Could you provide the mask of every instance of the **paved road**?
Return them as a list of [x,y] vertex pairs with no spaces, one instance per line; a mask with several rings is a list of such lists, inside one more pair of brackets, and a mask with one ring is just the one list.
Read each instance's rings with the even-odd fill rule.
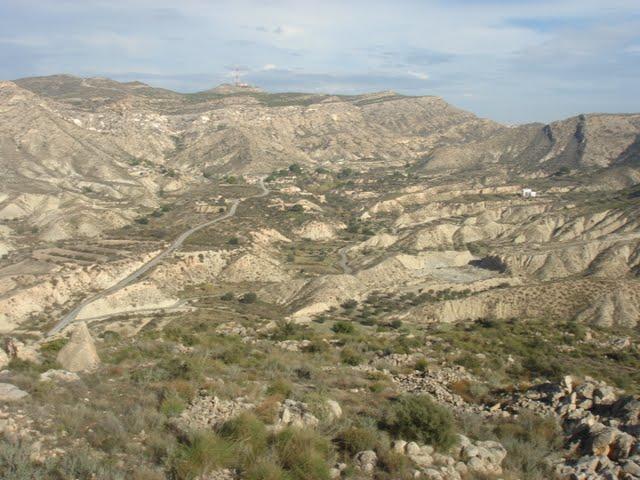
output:
[[[77,316],[84,307],[125,287],[135,282],[150,270],[156,266],[165,258],[181,247],[185,240],[194,233],[222,221],[235,215],[240,200],[234,200],[229,210],[223,215],[205,223],[195,226],[184,232],[171,243],[169,247],[122,280],[110,287],[85,299],[72,310],[68,313],[48,332],[48,336],[58,333],[75,320]],[[247,198],[260,198],[266,196],[269,192],[264,183],[264,179],[260,178],[259,182],[262,192],[254,196]]]

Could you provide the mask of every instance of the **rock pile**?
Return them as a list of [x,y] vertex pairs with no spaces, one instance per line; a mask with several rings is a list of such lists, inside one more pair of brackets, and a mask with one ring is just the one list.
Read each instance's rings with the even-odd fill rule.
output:
[[539,412],[554,415],[560,422],[565,433],[568,447],[572,459],[566,459],[556,465],[556,472],[561,479],[569,479],[640,478],[640,400],[633,396],[619,396],[619,392],[611,386],[587,377],[580,383],[568,376],[559,383],[546,383],[538,385],[528,390],[515,399],[507,408],[525,408]]
[[399,440],[393,443],[394,450],[409,457],[419,470],[426,478],[435,480],[454,479],[460,479],[469,475],[492,476],[502,475],[502,463],[508,453],[500,443],[492,441],[474,441],[463,435],[459,435],[458,446],[453,449],[449,455],[436,452],[432,446]]
[[310,411],[307,404],[291,399],[286,399],[281,405],[279,410],[277,419],[274,426],[277,431],[286,427],[291,426],[302,428],[314,428],[319,424],[319,420]]
[[[449,454],[439,453],[431,446],[398,440],[394,442],[393,447],[394,451],[408,457],[416,467],[415,474],[416,478],[425,478],[431,480],[460,480],[464,478],[480,476],[493,478],[502,474],[502,463],[508,453],[500,443],[491,441],[473,441],[460,434],[458,445]],[[357,452],[353,459],[355,468],[365,474],[371,474],[375,471],[378,461],[377,454],[372,450]],[[342,472],[338,469],[333,469],[334,477],[338,477]]]
[[179,417],[172,421],[172,425],[181,431],[186,432],[193,430],[199,430],[217,427],[226,421],[242,412],[253,408],[255,406],[241,398],[233,400],[227,400],[221,399],[216,396],[212,397],[206,394],[203,394],[194,399],[191,403],[189,407],[182,412]]

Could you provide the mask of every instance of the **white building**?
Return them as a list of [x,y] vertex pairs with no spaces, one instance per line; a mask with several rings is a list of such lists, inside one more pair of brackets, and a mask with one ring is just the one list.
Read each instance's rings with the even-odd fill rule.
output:
[[525,198],[532,198],[537,197],[537,192],[529,188],[523,188],[522,191],[522,197]]

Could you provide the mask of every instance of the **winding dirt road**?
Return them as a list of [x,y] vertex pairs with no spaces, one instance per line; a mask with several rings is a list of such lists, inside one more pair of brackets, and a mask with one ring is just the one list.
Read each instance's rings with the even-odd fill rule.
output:
[[[48,332],[48,336],[58,333],[75,320],[77,316],[84,307],[125,287],[135,282],[150,270],[156,266],[165,258],[180,248],[186,239],[194,233],[222,221],[235,215],[240,200],[234,200],[229,210],[223,215],[212,220],[191,228],[184,232],[173,241],[165,250],[130,274],[125,278],[110,287],[87,298],[80,303],[72,310],[62,317],[58,323]],[[265,186],[263,177],[258,182],[263,192],[248,198],[260,198],[269,194],[269,190]]]

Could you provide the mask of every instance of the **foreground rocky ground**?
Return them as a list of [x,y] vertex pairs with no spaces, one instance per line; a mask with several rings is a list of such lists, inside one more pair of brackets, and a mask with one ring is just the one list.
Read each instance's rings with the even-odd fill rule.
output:
[[[1,431],[0,468],[4,478],[269,479],[355,478],[498,479],[561,479],[638,478],[640,405],[635,381],[626,385],[628,391],[607,383],[597,368],[587,371],[599,377],[564,375],[568,368],[544,358],[530,360],[566,345],[567,339],[555,334],[540,338],[534,330],[540,324],[523,322],[530,335],[519,332],[515,323],[479,321],[449,329],[437,325],[418,328],[404,323],[372,328],[354,321],[323,318],[305,325],[284,321],[265,302],[225,297],[215,300],[227,308],[225,317],[204,319],[189,313],[169,324],[159,316],[131,337],[108,330],[92,335],[83,322],[75,324],[71,336],[26,343],[11,337],[0,354],[4,368],[0,373]],[[576,342],[591,345],[591,355],[614,356],[616,368],[625,369],[640,357],[635,334],[620,343],[612,331],[587,329]],[[494,345],[483,340],[485,331],[495,344],[509,344],[517,338],[524,342],[503,358],[494,353]],[[465,341],[476,341],[487,354],[465,351]]]

